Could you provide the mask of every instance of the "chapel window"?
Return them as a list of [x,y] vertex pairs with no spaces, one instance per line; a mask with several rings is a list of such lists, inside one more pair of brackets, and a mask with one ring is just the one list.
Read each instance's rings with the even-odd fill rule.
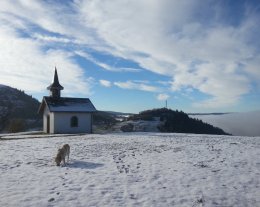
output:
[[70,122],[71,127],[78,127],[78,117],[76,116],[72,116]]

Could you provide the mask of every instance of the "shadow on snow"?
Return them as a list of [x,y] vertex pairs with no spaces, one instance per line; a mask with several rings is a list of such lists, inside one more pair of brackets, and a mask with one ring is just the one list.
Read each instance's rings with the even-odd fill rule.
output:
[[73,161],[69,163],[66,167],[73,168],[88,169],[93,169],[104,166],[104,164],[90,162],[80,161],[76,161],[78,160],[74,161]]

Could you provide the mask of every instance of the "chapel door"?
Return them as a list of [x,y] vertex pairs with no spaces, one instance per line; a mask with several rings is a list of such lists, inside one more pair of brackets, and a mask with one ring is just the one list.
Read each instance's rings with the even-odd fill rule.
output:
[[50,116],[48,114],[47,119],[47,133],[50,133]]

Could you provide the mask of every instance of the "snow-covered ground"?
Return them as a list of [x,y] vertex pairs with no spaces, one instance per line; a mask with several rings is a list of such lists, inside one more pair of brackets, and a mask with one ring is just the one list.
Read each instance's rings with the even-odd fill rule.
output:
[[[116,134],[49,137],[30,139],[0,140],[0,206],[77,206],[186,206],[192,207],[199,206],[250,206],[255,207],[260,206],[260,137],[246,137],[224,136],[180,134],[143,133],[122,133]],[[66,143],[71,145],[71,159],[67,167],[58,167],[54,165],[53,160],[58,148]]]

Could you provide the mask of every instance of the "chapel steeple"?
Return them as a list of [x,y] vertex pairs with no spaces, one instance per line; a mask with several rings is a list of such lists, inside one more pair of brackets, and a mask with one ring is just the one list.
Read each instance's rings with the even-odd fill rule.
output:
[[55,69],[54,79],[53,83],[49,86],[48,85],[47,89],[50,90],[50,97],[56,98],[56,99],[60,98],[60,91],[64,89],[63,86],[60,85],[59,81],[56,66]]

